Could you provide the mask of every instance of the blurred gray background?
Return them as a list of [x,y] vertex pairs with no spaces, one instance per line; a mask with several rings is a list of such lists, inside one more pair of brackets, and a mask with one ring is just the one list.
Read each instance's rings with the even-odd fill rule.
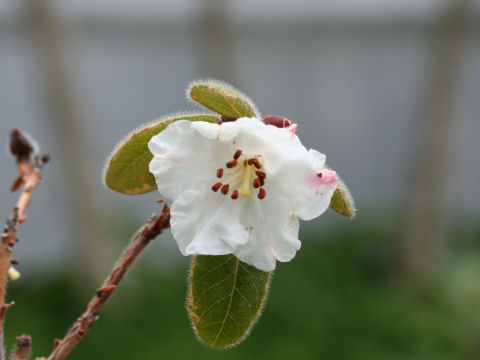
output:
[[357,202],[358,216],[352,221],[330,212],[301,226],[302,249],[290,264],[278,264],[266,310],[247,342],[227,352],[216,352],[195,341],[185,310],[185,275],[190,259],[181,256],[169,231],[157,239],[137,262],[103,312],[101,320],[73,353],[70,359],[242,359],[455,360],[480,359],[480,190],[480,0],[297,0],[293,1],[161,0],[0,0],[0,148],[0,222],[9,216],[19,194],[7,191],[18,173],[6,150],[9,131],[16,126],[33,135],[51,159],[18,234],[20,241],[13,251],[23,278],[9,285],[7,299],[18,304],[8,312],[5,341],[9,349],[21,333],[32,334],[35,356],[49,353],[53,337],[60,337],[80,313],[133,234],[158,207],[159,193],[130,197],[105,188],[102,181],[103,166],[115,145],[131,130],[162,115],[195,108],[185,100],[184,89],[193,79],[213,77],[225,80],[251,96],[263,114],[280,114],[299,124],[298,133],[305,145],[327,154],[327,163],[343,177]]
[[[193,79],[210,77],[223,79],[250,95],[263,114],[282,114],[300,124],[298,133],[306,146],[325,152],[329,165],[338,171],[350,187],[359,208],[357,220],[402,228],[407,249],[420,232],[430,249],[440,242],[455,224],[463,227],[476,222],[480,214],[480,141],[480,28],[479,24],[480,2],[427,0],[389,1],[373,0],[349,1],[220,1],[216,0],[138,1],[72,1],[0,0],[0,135],[6,145],[9,130],[17,126],[33,135],[53,159],[45,169],[44,180],[28,213],[30,220],[20,229],[20,242],[14,252],[21,258],[20,271],[36,270],[34,276],[42,276],[71,262],[95,278],[104,276],[129,237],[122,229],[138,226],[155,210],[156,193],[131,198],[104,188],[101,175],[104,162],[117,142],[134,128],[157,117],[177,111],[194,109],[184,98],[184,88]],[[5,152],[0,158],[0,218],[7,218],[17,196],[6,191],[16,175],[15,165]],[[168,237],[153,246],[145,261],[167,273],[180,257],[172,239]],[[330,213],[304,226],[302,233],[347,226],[347,221]]]

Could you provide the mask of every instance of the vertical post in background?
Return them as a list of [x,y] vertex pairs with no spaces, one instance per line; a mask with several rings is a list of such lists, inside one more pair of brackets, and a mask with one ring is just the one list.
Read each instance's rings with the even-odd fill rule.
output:
[[89,142],[82,131],[82,122],[73,94],[66,58],[59,26],[52,8],[46,0],[26,0],[26,21],[31,38],[38,54],[37,64],[42,75],[41,82],[41,90],[38,90],[49,109],[51,117],[48,127],[57,134],[58,144],[63,151],[54,155],[63,165],[64,175],[63,180],[69,183],[69,199],[71,203],[70,211],[73,218],[69,223],[73,225],[70,233],[74,241],[74,246],[76,273],[81,275],[82,279],[81,284],[86,285],[93,281],[97,282],[100,275],[98,265],[101,258],[102,245],[97,243],[95,238],[100,236],[102,230],[101,225],[95,214],[101,211],[93,195],[91,183],[92,178],[98,179],[99,175],[89,173],[87,162],[89,149]]
[[445,205],[444,200],[446,173],[448,169],[447,161],[452,145],[453,138],[451,135],[456,125],[454,117],[455,99],[459,65],[467,29],[469,0],[452,0],[445,3],[447,6],[437,25],[435,37],[430,88],[430,96],[427,100],[427,108],[419,128],[419,144],[414,154],[414,172],[404,178],[412,178],[412,190],[408,208],[404,242],[404,249],[402,262],[405,280],[410,283],[423,283],[439,256],[445,248]]
[[200,71],[204,77],[214,77],[232,83],[235,87],[240,87],[237,71],[234,40],[235,42],[234,25],[229,17],[227,0],[200,0],[199,19],[196,25],[198,29],[197,33],[196,50],[199,62],[201,65]]

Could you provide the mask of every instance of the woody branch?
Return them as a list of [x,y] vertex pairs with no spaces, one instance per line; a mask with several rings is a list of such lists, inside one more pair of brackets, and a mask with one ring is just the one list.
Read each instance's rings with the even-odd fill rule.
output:
[[33,195],[41,180],[43,165],[49,160],[48,156],[39,157],[35,156],[32,160],[32,156],[35,151],[35,143],[28,136],[15,128],[10,135],[10,149],[12,154],[16,159],[19,172],[19,176],[12,186],[11,190],[15,191],[24,184],[17,203],[13,208],[12,215],[7,221],[1,238],[0,251],[0,360],[4,360],[7,358],[3,342],[4,338],[4,319],[8,308],[13,306],[14,302],[6,303],[5,298],[8,275],[9,270],[12,263],[17,263],[18,261],[12,257],[13,247],[18,240],[16,235],[20,224],[27,219],[25,212],[31,201]]

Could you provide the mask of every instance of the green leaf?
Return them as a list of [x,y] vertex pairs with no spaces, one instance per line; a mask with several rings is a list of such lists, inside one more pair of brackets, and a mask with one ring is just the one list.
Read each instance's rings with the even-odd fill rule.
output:
[[193,82],[187,89],[186,93],[188,97],[209,109],[227,117],[236,119],[243,117],[255,117],[260,118],[260,115],[254,104],[249,97],[244,94],[230,85],[220,81],[214,80],[206,80],[202,81]]
[[117,145],[111,156],[107,161],[104,173],[104,179],[107,186],[112,189],[121,193],[132,195],[140,194],[152,191],[157,189],[154,177],[149,171],[149,163],[153,157],[148,148],[148,143],[151,138],[161,132],[172,122],[183,119],[194,121],[198,121],[217,122],[217,116],[205,114],[179,114],[181,115],[169,116],[164,117],[159,120],[144,126],[133,132]]
[[330,206],[333,210],[339,214],[349,218],[353,218],[356,212],[354,200],[345,184],[341,179],[337,178],[338,184],[336,189],[331,199]]
[[236,345],[244,339],[258,318],[265,303],[269,287],[269,283],[273,272],[265,272],[242,262],[232,255],[214,256],[196,255],[191,266],[189,299],[188,303],[189,313],[197,335],[202,342],[214,348],[226,348]]

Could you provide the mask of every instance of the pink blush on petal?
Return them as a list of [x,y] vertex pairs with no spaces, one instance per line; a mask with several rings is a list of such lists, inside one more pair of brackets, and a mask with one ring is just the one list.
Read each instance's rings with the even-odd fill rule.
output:
[[332,170],[326,169],[321,174],[323,175],[319,176],[318,174],[313,174],[307,177],[307,183],[315,189],[319,189],[321,186],[325,185],[336,184],[337,182],[336,176],[336,172]]
[[298,130],[298,126],[297,124],[293,124],[286,128],[286,129],[290,134],[293,139],[298,139],[297,135],[296,134],[297,128]]
[[180,163],[184,161],[184,159],[179,156],[175,154],[168,154],[165,158],[166,160],[171,162],[174,163]]

